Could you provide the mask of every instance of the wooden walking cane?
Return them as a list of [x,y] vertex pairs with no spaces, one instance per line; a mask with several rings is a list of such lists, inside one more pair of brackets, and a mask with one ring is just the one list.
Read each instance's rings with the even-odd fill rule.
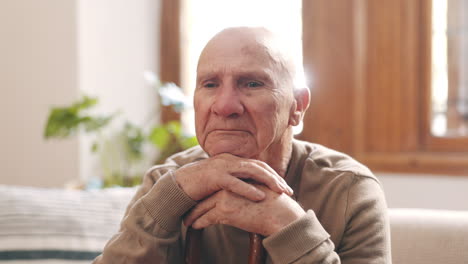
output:
[[[189,227],[187,231],[186,239],[185,252],[185,264],[200,264],[201,240],[202,230],[197,230]],[[262,237],[258,234],[250,233],[250,244],[248,264],[265,264],[265,251],[262,245]]]
[[264,264],[265,262],[265,249],[263,248],[262,241],[263,239],[261,235],[254,233],[250,233],[250,240],[249,259],[248,264]]

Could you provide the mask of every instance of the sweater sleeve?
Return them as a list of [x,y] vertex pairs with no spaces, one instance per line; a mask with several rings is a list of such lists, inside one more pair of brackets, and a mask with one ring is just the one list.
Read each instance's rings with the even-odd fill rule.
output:
[[[312,210],[308,210],[306,215],[287,226],[277,233],[270,236],[264,239],[263,243],[273,263],[328,263],[340,263],[338,255],[334,251],[334,246],[329,235],[322,226]],[[328,262],[323,261],[328,259]]]
[[341,258],[342,262],[347,264],[368,263],[372,264],[391,263],[391,254],[390,225],[388,215],[388,210],[383,191],[380,185],[376,179],[360,176],[355,176],[348,194],[348,204],[345,217],[346,225],[343,237],[337,251]]
[[382,190],[378,182],[371,178],[355,176],[347,194],[347,203],[345,215],[345,229],[340,243],[336,248],[329,235],[311,209],[306,215],[292,223],[279,232],[264,239],[263,243],[273,263],[292,263],[296,264],[303,263],[341,263],[345,264],[372,263],[386,264],[391,263],[390,234],[386,203]]
[[122,221],[120,229],[118,233],[112,237],[105,247],[102,254],[95,259],[93,263],[97,264],[140,263],[182,263],[182,248],[181,233],[182,215],[197,203],[189,197],[180,189],[172,175],[171,171],[166,171],[155,184],[150,171],[145,177],[144,182],[128,207],[125,216]]

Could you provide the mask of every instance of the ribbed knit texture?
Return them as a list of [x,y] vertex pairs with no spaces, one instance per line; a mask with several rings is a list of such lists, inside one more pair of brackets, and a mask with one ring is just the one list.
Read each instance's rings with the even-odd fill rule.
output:
[[[309,251],[312,250],[329,238],[329,234],[324,229],[316,217],[314,212],[312,210],[308,210],[306,215],[282,229],[281,231],[268,237],[263,240],[263,245],[268,252],[274,264],[275,263],[291,263],[299,256],[303,255]],[[289,246],[285,247],[285,241],[287,241]]]
[[142,202],[147,209],[149,213],[159,225],[167,231],[174,231],[180,229],[180,225],[182,216],[185,213],[196,204],[178,185],[173,177],[171,172],[164,175],[142,199]]

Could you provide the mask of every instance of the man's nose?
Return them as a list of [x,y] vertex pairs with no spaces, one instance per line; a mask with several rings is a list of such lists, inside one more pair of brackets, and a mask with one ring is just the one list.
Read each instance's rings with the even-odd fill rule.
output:
[[240,95],[236,88],[230,86],[228,87],[222,87],[217,91],[215,101],[212,107],[212,111],[216,114],[225,117],[237,117],[243,114],[244,111],[244,107],[241,101]]

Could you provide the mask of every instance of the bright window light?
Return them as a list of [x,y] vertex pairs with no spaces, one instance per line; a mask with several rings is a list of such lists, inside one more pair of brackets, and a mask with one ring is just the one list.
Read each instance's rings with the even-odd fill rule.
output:
[[447,110],[448,86],[447,41],[447,1],[433,0],[432,17],[432,94],[433,118],[431,130],[433,135],[442,136],[446,134],[447,130],[447,122],[445,114]]

